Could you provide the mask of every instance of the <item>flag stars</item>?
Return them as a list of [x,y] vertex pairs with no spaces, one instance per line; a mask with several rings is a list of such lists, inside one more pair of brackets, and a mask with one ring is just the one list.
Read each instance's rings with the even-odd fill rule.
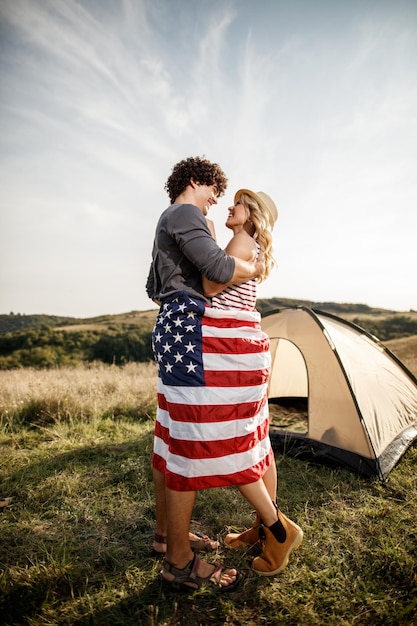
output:
[[204,384],[203,370],[201,358],[201,339],[199,333],[199,329],[201,325],[199,318],[201,305],[196,302],[194,307],[189,299],[186,304],[180,297],[178,302],[174,301],[164,304],[158,315],[155,329],[153,333],[153,342],[156,362],[161,376],[165,384],[187,384],[192,377],[197,377],[199,383]]

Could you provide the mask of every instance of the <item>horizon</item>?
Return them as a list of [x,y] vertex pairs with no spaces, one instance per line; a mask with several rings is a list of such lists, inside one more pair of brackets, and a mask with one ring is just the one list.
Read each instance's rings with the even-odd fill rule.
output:
[[[330,305],[352,307],[363,307],[367,308],[371,311],[384,311],[392,313],[415,313],[417,311],[411,308],[407,310],[401,310],[376,306],[371,306],[363,302],[351,302],[325,301],[314,301],[310,299],[296,298],[292,298],[277,296],[270,296],[266,298],[258,298],[258,300],[271,300],[275,299],[283,301],[291,301],[303,303],[310,303],[313,309],[317,305]],[[0,313],[0,316],[38,316],[57,317],[77,319],[92,319],[100,317],[128,315],[134,313],[145,313],[153,311],[157,312],[159,308],[156,304],[154,307],[150,307],[143,309],[135,309],[110,313],[107,312],[89,316],[76,316],[64,314],[39,312],[41,313],[30,313],[15,311],[11,311],[8,313]],[[287,308],[291,308],[289,304]],[[302,306],[298,304],[296,306]]]

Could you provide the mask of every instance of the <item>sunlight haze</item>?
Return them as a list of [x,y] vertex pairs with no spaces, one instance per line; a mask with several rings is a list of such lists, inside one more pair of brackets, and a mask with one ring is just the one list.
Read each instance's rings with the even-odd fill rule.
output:
[[220,245],[225,246],[231,233],[223,226],[236,189],[243,187],[268,193],[278,206],[279,218],[273,235],[277,267],[258,291],[258,296],[365,304],[401,311],[417,308],[417,3],[413,0],[63,0],[2,0],[0,7],[1,136],[0,151],[0,313],[45,314],[84,317],[155,308],[144,292],[156,222],[169,201],[163,186],[175,162],[197,154],[219,163],[229,178],[228,190],[208,215],[214,220]]

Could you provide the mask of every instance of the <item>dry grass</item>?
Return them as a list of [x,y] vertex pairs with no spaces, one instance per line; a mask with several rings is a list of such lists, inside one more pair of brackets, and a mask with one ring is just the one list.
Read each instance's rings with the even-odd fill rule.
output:
[[156,369],[153,363],[144,364],[134,363],[126,365],[123,368],[96,363],[91,366],[40,370],[31,369],[0,371],[0,424],[5,430],[12,429],[21,424],[35,424],[41,426],[58,421],[70,421],[89,420],[100,417],[147,419],[154,415],[156,402],[155,393]]
[[388,341],[383,344],[390,349],[417,378],[417,335],[409,337],[405,337],[398,339]]

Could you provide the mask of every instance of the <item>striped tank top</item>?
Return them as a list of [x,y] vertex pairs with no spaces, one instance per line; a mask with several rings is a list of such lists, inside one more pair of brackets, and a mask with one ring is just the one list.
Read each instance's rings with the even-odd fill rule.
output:
[[[220,309],[228,309],[232,308],[236,309],[255,310],[257,294],[257,282],[255,278],[249,281],[241,284],[233,284],[227,287],[221,292],[212,298],[212,307]],[[257,250],[256,258],[258,258],[260,247],[256,242]]]

